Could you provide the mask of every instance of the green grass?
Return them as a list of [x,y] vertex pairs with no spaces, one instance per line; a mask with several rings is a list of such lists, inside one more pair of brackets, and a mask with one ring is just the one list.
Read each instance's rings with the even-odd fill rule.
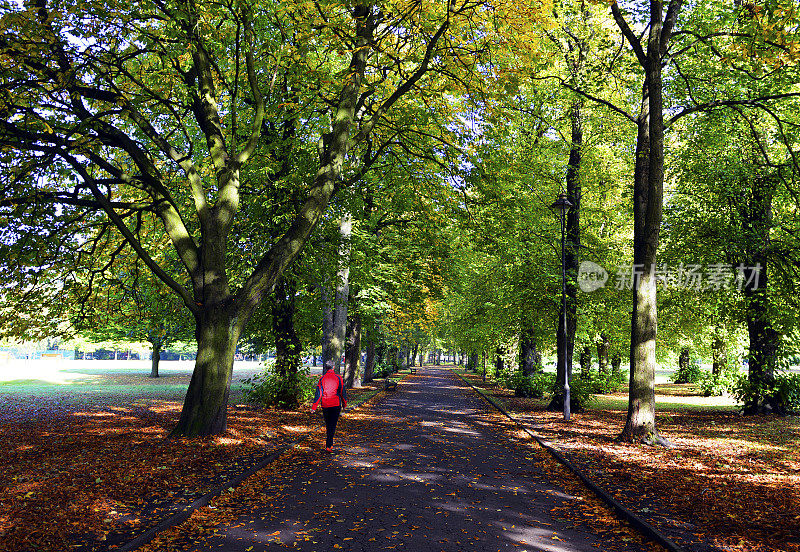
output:
[[[686,396],[694,400],[680,400],[680,397],[669,397],[675,399],[668,402],[660,401],[657,397],[656,406],[656,410],[661,411],[736,411],[737,407],[732,404],[728,400],[717,397],[702,397],[698,395]],[[591,403],[587,408],[597,410],[613,410],[626,411],[628,407],[628,400],[627,396],[596,395],[596,400]]]

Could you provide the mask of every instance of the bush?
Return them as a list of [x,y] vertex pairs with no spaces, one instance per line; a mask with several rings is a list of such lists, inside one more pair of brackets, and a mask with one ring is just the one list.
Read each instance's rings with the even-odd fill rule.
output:
[[394,372],[394,366],[389,362],[385,359],[375,365],[374,372],[374,377],[379,378],[384,378],[390,375]]
[[308,367],[302,367],[287,377],[283,377],[273,372],[273,365],[268,365],[263,372],[243,380],[243,384],[251,386],[245,392],[247,401],[269,407],[273,406],[279,408],[294,408],[299,404],[312,399],[315,393],[316,381],[309,377],[309,371]]
[[535,373],[526,378],[519,370],[510,376],[504,387],[514,390],[516,396],[520,397],[543,398],[548,391],[553,387],[555,377],[553,374]]
[[691,361],[685,369],[680,368],[671,376],[671,380],[676,384],[693,383],[697,383],[703,375],[702,369],[697,361]]
[[786,374],[778,377],[776,381],[777,392],[779,397],[789,413],[800,413],[800,374]]
[[[590,404],[597,400],[594,396],[590,380],[573,377],[570,382],[570,403],[572,412],[583,412]],[[556,393],[563,396],[563,388],[556,389],[556,381],[554,378],[552,387]]]
[[599,394],[603,394],[612,393],[618,391],[626,386],[628,382],[628,377],[626,373],[622,372],[614,372],[607,374],[602,374],[591,372],[589,378],[581,378],[582,381],[589,390],[590,393]]
[[737,385],[740,376],[737,369],[729,367],[717,374],[703,372],[697,384],[699,385],[702,394],[707,397],[712,396],[721,396],[727,393],[732,393]]
[[739,404],[744,407],[766,397],[773,397],[786,414],[800,413],[800,374],[779,374],[772,383],[761,382],[753,383],[746,375],[741,374],[732,387],[732,393]]

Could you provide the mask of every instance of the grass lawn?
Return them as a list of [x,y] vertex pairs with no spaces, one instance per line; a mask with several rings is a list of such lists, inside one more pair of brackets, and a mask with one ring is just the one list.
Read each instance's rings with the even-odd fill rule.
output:
[[563,413],[546,411],[547,401],[514,397],[513,392],[481,381],[479,376],[467,375],[468,380],[501,402],[517,418],[560,449],[593,480],[688,550],[709,551],[800,551],[800,417],[741,417],[731,399],[699,396],[692,385],[656,384],[658,430],[673,443],[673,448],[650,447],[620,443],[615,440],[624,426],[627,407],[627,394],[621,393],[600,397],[586,412],[574,414],[570,423],[563,422]]
[[[124,542],[157,523],[171,504],[187,504],[251,465],[254,459],[284,443],[291,443],[305,438],[320,439],[324,432],[320,414],[312,415],[307,407],[294,412],[259,408],[244,403],[242,379],[262,370],[256,363],[236,363],[229,406],[228,432],[223,436],[204,439],[164,439],[177,422],[191,374],[191,363],[162,362],[161,378],[149,378],[149,362],[93,361],[72,363],[60,362],[47,366],[37,363],[11,369],[0,366],[0,552],[38,551],[49,552],[105,550],[110,544]],[[368,387],[348,391],[350,406],[364,400],[384,387],[380,380]]]

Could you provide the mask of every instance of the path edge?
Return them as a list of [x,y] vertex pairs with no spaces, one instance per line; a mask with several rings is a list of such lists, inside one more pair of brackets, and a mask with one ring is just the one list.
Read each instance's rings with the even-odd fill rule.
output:
[[576,475],[581,481],[588,488],[619,515],[626,519],[628,523],[650,539],[656,542],[671,552],[686,552],[686,550],[671,540],[649,523],[641,518],[596,484],[573,464],[560,450],[542,438],[526,425],[515,418],[497,400],[490,396],[474,385],[455,370],[451,368],[451,372],[468,385],[479,395],[509,419],[518,427],[523,430],[558,461]]
[[[287,451],[298,446],[305,437],[296,442],[282,445],[270,452],[265,454],[256,464],[244,472],[220,484],[190,504],[184,507],[174,514],[163,520],[153,527],[122,545],[113,549],[114,552],[131,552],[143,546],[153,540],[157,535],[165,530],[180,524],[189,519],[194,511],[207,505],[227,490],[233,490],[243,483],[246,479],[263,469],[276,460]],[[379,395],[386,392],[383,388],[377,387],[374,393],[370,394],[353,406],[348,406],[347,411],[355,410],[365,405]]]

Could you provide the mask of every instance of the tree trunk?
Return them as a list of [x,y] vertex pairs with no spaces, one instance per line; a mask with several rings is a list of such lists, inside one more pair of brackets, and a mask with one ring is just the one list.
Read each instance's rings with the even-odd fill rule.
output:
[[582,379],[589,379],[591,375],[591,363],[592,357],[591,348],[588,346],[584,346],[580,356],[581,376]]
[[772,308],[769,292],[768,250],[770,246],[770,231],[773,225],[772,205],[776,184],[773,178],[766,177],[757,177],[750,184],[750,195],[748,203],[743,213],[743,226],[746,233],[753,237],[754,242],[744,260],[741,277],[743,277],[742,291],[745,297],[745,316],[749,334],[748,379],[757,391],[746,400],[743,410],[744,415],[771,413],[785,414],[786,410],[779,397],[762,390],[774,383],[776,370],[778,366],[781,335],[774,326]]
[[354,313],[349,317],[346,338],[345,362],[344,379],[347,388],[358,388],[362,386],[362,378],[360,356],[361,358],[361,319],[360,314]]
[[495,368],[495,377],[500,375],[504,368],[504,360],[503,356],[504,354],[504,349],[501,347],[496,347]]
[[726,369],[728,360],[727,355],[727,345],[724,339],[722,339],[720,335],[715,335],[712,345],[712,374],[721,374]]
[[608,376],[609,368],[608,356],[610,343],[607,334],[601,334],[599,340],[597,341],[598,369],[599,374],[603,376]]
[[[689,369],[690,359],[690,350],[687,346],[681,349],[679,357],[679,374],[687,374]],[[684,383],[679,380],[675,383]]]
[[[296,381],[297,374],[301,359],[302,347],[296,332],[294,322],[295,311],[296,285],[293,280],[281,277],[276,285],[272,305],[273,334],[276,348],[275,374],[282,381]],[[291,409],[296,408],[299,404],[298,389],[293,385],[283,385],[280,392],[276,397],[276,404],[284,408]]]
[[520,341],[520,370],[525,377],[527,377],[533,374],[535,370],[535,364],[536,346],[533,335],[533,328],[526,328],[522,333]]
[[[200,218],[200,248],[196,247],[181,223],[170,235],[190,272],[193,288],[191,296],[173,280],[165,279],[166,283],[180,294],[196,319],[196,339],[198,347],[195,367],[178,424],[170,435],[189,437],[220,434],[226,430],[228,397],[236,345],[245,323],[253,312],[273,291],[278,279],[297,256],[323,214],[341,179],[341,174],[352,140],[350,132],[355,118],[376,22],[367,5],[357,5],[351,12],[355,25],[356,35],[348,69],[335,105],[330,130],[322,135],[318,143],[319,162],[312,186],[297,214],[284,234],[258,262],[253,272],[241,286],[235,297],[230,296],[226,271],[226,248],[228,235],[238,207],[238,165],[245,158],[224,151],[224,141],[214,134],[219,113],[212,110],[214,103],[197,97],[197,110],[209,130],[207,137],[214,149],[213,158],[232,160],[221,170],[217,169],[219,187],[218,200],[215,205],[205,207]],[[214,97],[213,71],[203,51],[195,51],[193,58],[203,93]],[[163,220],[169,231],[176,219],[164,201]],[[124,229],[124,221],[116,225]]]
[[202,310],[202,316],[197,322],[196,337],[198,349],[194,371],[187,392],[179,422],[170,435],[191,437],[223,434],[227,426],[227,406],[233,363],[236,347],[241,331],[239,319],[223,309],[207,307]]
[[611,364],[612,374],[616,374],[620,372],[621,368],[621,363],[622,357],[620,353],[616,352],[611,359]]
[[151,341],[152,349],[151,368],[151,372],[149,377],[154,378],[159,378],[159,368],[160,354],[162,347],[162,342],[159,340]]
[[640,114],[637,120],[638,126],[634,180],[634,271],[641,270],[642,275],[633,278],[633,303],[631,329],[629,401],[626,424],[619,438],[624,441],[667,446],[671,445],[657,431],[655,413],[655,386],[657,313],[655,272],[662,214],[664,163],[664,133],[661,65],[662,31],[662,2],[650,0],[650,26],[646,59],[641,60],[645,73]]
[[467,367],[467,371],[473,372],[477,372],[478,370],[479,357],[479,353],[473,351],[470,355],[468,360]]
[[[745,279],[751,281],[753,285],[745,286],[743,290],[746,299],[745,310],[749,339],[748,372],[748,379],[757,389],[770,386],[774,381],[779,359],[780,333],[773,327],[771,308],[768,292],[769,276],[763,255],[759,254],[755,256],[753,266],[760,265],[757,284],[752,270],[745,269]],[[749,397],[744,406],[743,413],[747,415],[770,413],[785,414],[785,407],[777,397],[771,394],[757,391],[753,396]]]
[[[746,315],[750,347],[748,359],[748,380],[753,384],[760,387],[768,386],[775,382],[775,373],[778,363],[778,353],[780,341],[780,334],[772,326],[770,316],[767,312],[763,301],[751,300],[746,310]],[[779,398],[759,390],[753,396],[749,397],[743,408],[744,415],[752,415],[770,413],[785,414],[785,406],[781,404]]]
[[352,217],[348,214],[344,214],[340,220],[339,229],[339,251],[337,261],[338,267],[336,279],[336,286],[332,328],[330,340],[326,345],[327,348],[325,370],[330,367],[334,369],[337,374],[341,374],[341,361],[345,346],[345,338],[347,323],[347,313],[349,294],[349,280],[352,227]]
[[326,285],[321,285],[319,289],[322,305],[322,327],[321,350],[321,363],[323,367],[323,373],[330,367],[334,367],[334,353],[331,348],[333,339],[334,313],[330,293]]
[[412,361],[412,366],[415,365],[419,350],[419,345],[415,344],[413,348]]
[[373,381],[376,356],[376,350],[374,338],[370,336],[367,342],[367,346],[365,363],[364,374],[364,382],[367,383]]

